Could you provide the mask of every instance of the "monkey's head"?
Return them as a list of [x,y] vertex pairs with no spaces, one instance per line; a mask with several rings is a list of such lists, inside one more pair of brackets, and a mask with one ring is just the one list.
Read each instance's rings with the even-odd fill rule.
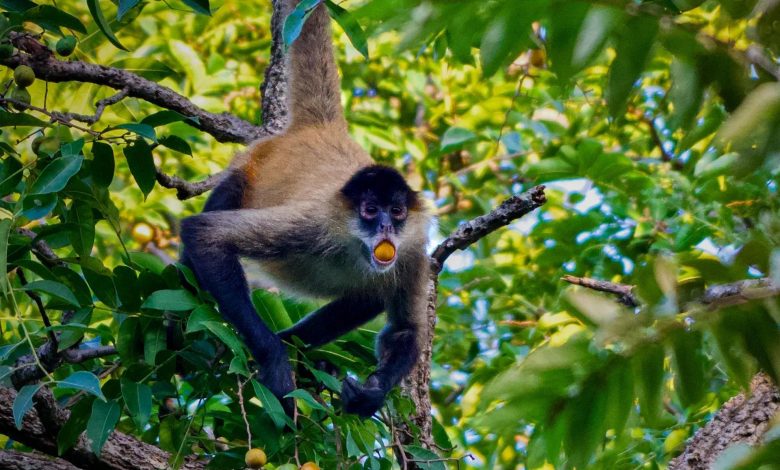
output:
[[418,208],[419,202],[417,193],[410,188],[401,174],[394,169],[379,165],[372,165],[356,172],[340,191],[354,211],[356,224],[350,224],[357,233],[352,233],[362,241],[365,247],[364,253],[371,267],[380,272],[390,269],[395,263],[404,238],[403,232],[409,212]]

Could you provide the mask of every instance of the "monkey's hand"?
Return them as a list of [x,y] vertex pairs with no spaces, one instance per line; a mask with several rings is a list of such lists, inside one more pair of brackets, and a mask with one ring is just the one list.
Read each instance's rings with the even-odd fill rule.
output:
[[380,384],[376,376],[372,375],[367,379],[366,383],[362,385],[357,381],[348,377],[343,382],[342,387],[341,398],[344,410],[349,413],[356,414],[364,418],[370,417],[381,408],[384,402],[387,392]]

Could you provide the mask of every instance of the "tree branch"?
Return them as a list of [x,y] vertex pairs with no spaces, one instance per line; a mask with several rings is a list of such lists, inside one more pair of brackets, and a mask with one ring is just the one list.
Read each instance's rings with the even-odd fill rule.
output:
[[465,248],[497,229],[504,226],[543,205],[547,201],[544,192],[545,187],[540,185],[518,196],[513,196],[506,200],[497,208],[485,215],[478,217],[463,224],[437,247],[431,255],[434,270],[438,273],[446,260],[454,251]]
[[188,121],[191,125],[211,135],[219,142],[234,142],[247,144],[262,137],[269,135],[268,131],[228,113],[215,114],[207,111],[193,104],[190,100],[168,88],[125,70],[78,61],[62,61],[55,58],[52,52],[30,34],[11,31],[8,35],[12,43],[20,52],[7,59],[0,60],[0,64],[13,68],[23,64],[32,67],[37,78],[50,82],[63,82],[74,81],[92,83],[126,91],[127,96],[139,98],[164,108],[176,111],[188,117],[197,119]]
[[78,468],[67,461],[35,452],[22,452],[11,450],[2,450],[0,453],[0,468],[6,470],[38,470],[42,469],[53,470],[79,470]]
[[[420,357],[415,368],[402,383],[403,392],[410,397],[415,405],[415,413],[409,418],[420,430],[415,437],[409,430],[403,419],[394,429],[394,441],[405,445],[412,444],[416,436],[419,440],[424,447],[435,452],[436,447],[432,435],[432,409],[429,386],[430,382],[434,334],[437,317],[438,275],[446,259],[456,250],[465,248],[496,230],[527,214],[546,203],[545,186],[537,186],[522,194],[511,197],[491,212],[467,222],[461,226],[434,249],[430,259],[431,265],[430,277],[427,282],[426,330],[423,337]],[[399,464],[403,463],[406,469],[413,470],[423,468],[419,463],[405,457],[400,451]]]
[[629,307],[635,307],[639,306],[639,301],[633,293],[634,286],[621,284],[581,277],[577,277],[569,275],[564,275],[561,279],[567,282],[585,287],[590,289],[617,295],[619,302]]
[[722,406],[710,422],[696,432],[681,455],[672,460],[668,466],[669,470],[709,470],[722,452],[730,445],[740,443],[755,445],[759,444],[764,434],[769,428],[772,420],[776,413],[780,412],[780,392],[766,374],[758,373],[751,382],[751,393],[747,397],[743,392],[732,398]]
[[157,182],[163,187],[177,190],[177,197],[181,200],[185,200],[197,196],[214,188],[221,181],[224,176],[224,171],[212,175],[201,181],[191,183],[174,175],[168,175],[157,169],[156,176]]
[[[109,437],[99,457],[91,451],[87,437],[82,434],[74,447],[63,454],[61,458],[82,469],[121,470],[156,470],[168,467],[170,454],[151,444],[144,443],[133,437],[114,430]],[[53,434],[44,426],[38,413],[39,406],[25,414],[21,431],[17,429],[14,422],[12,407],[16,392],[10,388],[0,387],[0,433],[22,444],[49,455],[58,455],[57,436]],[[61,413],[60,419],[68,419],[69,411],[60,409],[54,400],[52,394],[37,394],[35,400],[45,401],[45,407],[56,409]],[[187,470],[199,470],[205,467],[206,461],[189,459],[180,468]],[[47,466],[31,468],[51,468]],[[5,468],[0,463],[0,468]]]

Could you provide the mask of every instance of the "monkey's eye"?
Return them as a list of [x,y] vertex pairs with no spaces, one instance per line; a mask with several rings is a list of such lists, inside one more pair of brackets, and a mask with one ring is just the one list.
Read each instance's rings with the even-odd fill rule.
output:
[[361,216],[364,218],[371,219],[375,217],[378,213],[378,207],[374,205],[370,204],[364,205],[361,211]]
[[406,217],[406,209],[400,206],[393,206],[390,211],[392,216],[397,219],[402,219]]

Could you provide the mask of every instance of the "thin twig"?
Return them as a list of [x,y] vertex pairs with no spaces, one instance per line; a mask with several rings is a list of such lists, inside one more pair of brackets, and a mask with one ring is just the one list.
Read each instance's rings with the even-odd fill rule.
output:
[[[40,296],[36,293],[25,289],[25,293],[31,298],[36,305],[39,311],[39,313],[47,330],[47,334],[51,343],[52,343],[55,349],[58,347],[58,342],[54,331],[53,331],[51,322],[48,316]],[[22,269],[16,269],[16,273],[22,286],[26,286],[28,283]]]
[[620,303],[632,308],[640,305],[639,301],[633,293],[635,286],[615,283],[587,278],[568,275],[564,275],[561,279],[566,282],[599,291],[617,295]]
[[189,199],[211,190],[221,182],[226,173],[225,171],[214,174],[201,181],[192,183],[182,179],[174,175],[168,175],[157,169],[156,175],[157,181],[163,187],[177,190],[177,197],[181,200]]
[[246,382],[241,383],[240,377],[236,377],[238,388],[237,395],[242,417],[246,428],[248,448],[252,450],[252,444],[251,429],[249,424],[247,415],[244,403],[243,394],[243,389],[246,383]]

